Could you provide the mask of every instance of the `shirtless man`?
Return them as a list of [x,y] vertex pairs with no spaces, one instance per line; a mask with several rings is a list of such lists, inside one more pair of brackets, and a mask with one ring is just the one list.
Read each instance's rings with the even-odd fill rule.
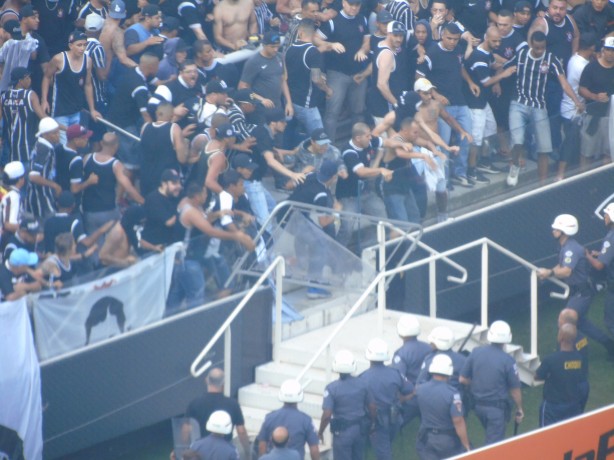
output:
[[106,18],[100,35],[99,40],[105,50],[107,62],[106,68],[110,67],[113,57],[117,57],[121,64],[129,68],[137,67],[137,63],[128,57],[124,43],[124,32],[120,27],[120,21],[126,17],[125,3],[121,0],[114,0],[111,5],[107,18]]
[[219,46],[226,52],[230,52],[238,50],[246,46],[248,37],[253,34],[257,33],[258,29],[253,2],[252,0],[222,0],[214,9],[214,37]]

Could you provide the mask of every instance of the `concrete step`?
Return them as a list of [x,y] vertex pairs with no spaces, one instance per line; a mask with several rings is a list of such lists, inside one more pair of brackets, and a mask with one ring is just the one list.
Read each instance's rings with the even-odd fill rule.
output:
[[[241,406],[242,406],[270,411],[280,408],[282,405],[278,398],[279,387],[263,384],[254,383],[243,387],[239,389],[239,394],[238,399]],[[322,394],[311,393],[305,390],[303,402],[298,404],[298,408],[312,417],[319,420],[321,416]]]

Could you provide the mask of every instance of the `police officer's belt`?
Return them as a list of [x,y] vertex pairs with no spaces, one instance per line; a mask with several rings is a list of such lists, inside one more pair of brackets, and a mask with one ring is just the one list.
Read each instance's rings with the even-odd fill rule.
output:
[[456,431],[453,429],[442,429],[430,428],[426,428],[421,431],[428,433],[444,435],[456,436]]
[[340,418],[333,418],[330,423],[331,431],[334,432],[340,432],[345,430],[355,425],[358,425],[362,423],[363,419],[359,418],[352,421],[347,420]]

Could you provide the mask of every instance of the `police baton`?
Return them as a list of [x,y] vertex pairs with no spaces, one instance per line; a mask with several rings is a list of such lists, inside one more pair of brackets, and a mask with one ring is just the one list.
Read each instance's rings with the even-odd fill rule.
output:
[[[101,117],[98,117],[94,119],[96,121],[110,127],[111,128],[118,133],[128,137],[140,143],[141,138],[127,131],[116,125]],[[89,128],[89,120],[94,118],[89,111],[85,110],[81,110],[80,115],[80,123],[83,127]]]
[[457,351],[458,353],[462,353],[464,348],[469,340],[473,334],[477,325],[477,323],[473,323],[473,324],[469,332],[464,339],[459,348]]
[[516,436],[518,433],[519,426],[519,422],[515,420],[514,423],[514,427],[513,436]]

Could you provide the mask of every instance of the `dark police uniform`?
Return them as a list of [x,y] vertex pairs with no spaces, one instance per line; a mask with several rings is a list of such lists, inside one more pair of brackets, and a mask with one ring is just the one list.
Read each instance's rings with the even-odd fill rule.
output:
[[[425,358],[432,350],[431,345],[416,339],[405,342],[394,354],[392,362],[392,366],[399,370],[406,378],[411,383],[415,385]],[[402,404],[403,420],[403,425],[408,423],[419,414],[418,406],[414,398]]]
[[305,442],[310,446],[317,446],[319,442],[318,436],[314,427],[311,419],[308,415],[294,407],[285,406],[277,410],[267,414],[257,437],[257,441],[263,441],[267,442],[267,452],[272,448],[271,437],[274,430],[278,427],[283,426],[288,430],[289,436],[287,447],[296,450],[299,454],[302,460],[305,455]]
[[587,370],[584,366],[584,361],[580,352],[575,351],[558,351],[545,357],[535,375],[536,379],[545,381],[543,392],[543,400],[540,407],[539,422],[541,427],[549,425],[582,414],[583,393],[588,377]]
[[228,441],[222,437],[213,435],[209,435],[194,442],[189,448],[199,453],[202,458],[206,458],[208,460],[239,460],[239,455],[237,449]]
[[426,383],[417,387],[415,397],[420,410],[421,421],[416,444],[416,449],[421,460],[438,460],[460,454],[464,449],[454,427],[452,419],[456,417],[463,417],[463,406],[461,396],[457,389],[450,385],[446,381],[436,380],[431,380]]
[[377,416],[375,430],[371,435],[371,443],[378,460],[392,460],[391,443],[400,425],[399,415],[400,403],[398,394],[406,395],[412,393],[414,386],[396,369],[379,363],[372,366],[364,372],[360,376],[367,384],[377,407]]
[[418,376],[416,382],[419,385],[428,381],[431,380],[431,375],[428,371],[430,365],[434,357],[439,354],[445,354],[451,358],[453,365],[453,374],[449,380],[449,384],[456,388],[456,390],[462,393],[465,390],[459,382],[459,376],[466,363],[467,358],[460,353],[455,352],[451,350],[442,351],[438,350],[432,350],[425,358]]
[[574,238],[568,238],[564,245],[561,247],[558,258],[558,264],[562,267],[569,267],[572,271],[570,276],[564,280],[570,287],[570,295],[566,307],[573,309],[578,313],[578,329],[592,339],[607,347],[610,346],[611,340],[608,335],[596,326],[588,317],[588,311],[593,298],[594,292],[589,280],[590,270],[590,265],[585,256],[585,250]]
[[475,402],[475,412],[486,431],[485,444],[490,444],[504,439],[509,410],[509,391],[521,386],[515,361],[497,345],[492,344],[476,348],[470,354],[460,375],[471,380],[470,390]]
[[606,328],[614,335],[614,229],[609,230],[609,231],[604,239],[600,253],[597,259],[605,266],[606,274],[606,278],[608,283],[605,298],[604,320]]
[[366,408],[373,400],[364,380],[350,375],[345,378],[341,378],[328,384],[325,390],[322,409],[332,410],[331,431],[333,438],[333,457],[337,460],[363,460],[365,451],[368,428],[370,424]]

